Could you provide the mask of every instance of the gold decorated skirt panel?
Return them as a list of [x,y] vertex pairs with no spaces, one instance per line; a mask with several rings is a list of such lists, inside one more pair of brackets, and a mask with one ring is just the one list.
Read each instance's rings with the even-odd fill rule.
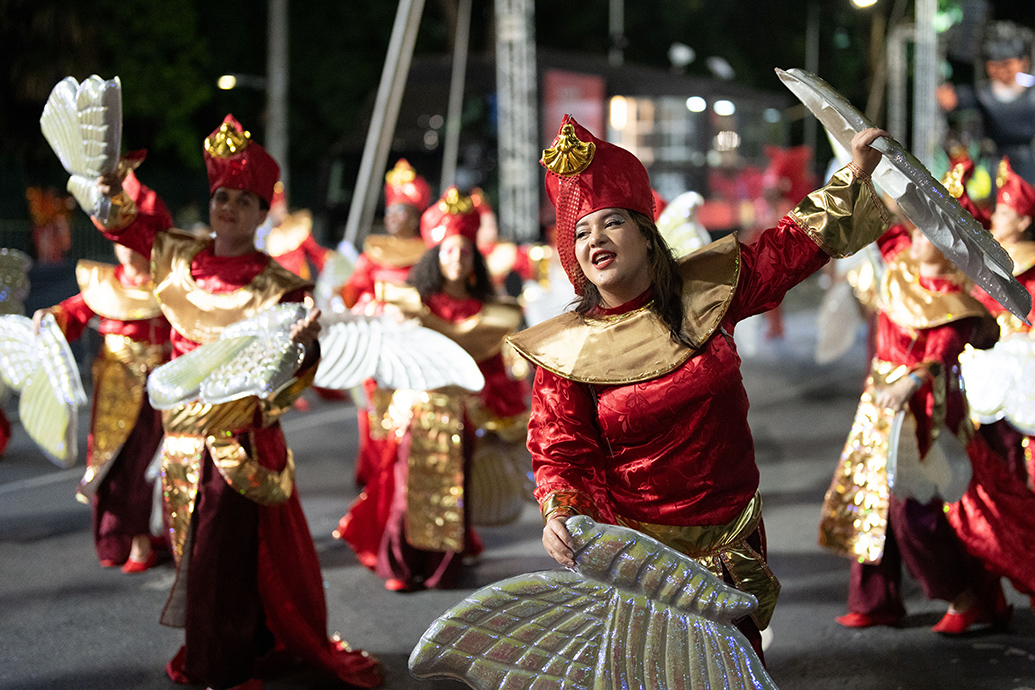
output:
[[741,513],[726,525],[707,526],[658,525],[618,516],[619,524],[639,531],[692,558],[708,569],[719,579],[724,579],[724,571],[728,572],[737,588],[756,597],[759,606],[751,617],[761,630],[768,626],[782,587],[762,555],[746,541],[758,528],[762,518],[762,498],[757,492]]
[[819,533],[819,544],[843,556],[868,564],[876,564],[881,561],[886,537],[890,492],[887,475],[887,463],[892,422],[896,411],[876,405],[876,392],[878,388],[892,383],[909,372],[905,366],[874,360],[849,434],[823,504]]
[[145,341],[139,341],[123,335],[109,333],[104,335],[104,339],[98,357],[135,365],[137,369],[143,372],[146,378],[146,373],[169,359],[170,347],[169,343],[156,344]]
[[[264,506],[275,505],[288,500],[293,493],[295,470],[292,452],[288,449],[284,469],[277,471],[263,467],[255,456],[234,435],[207,436],[170,433],[166,432],[161,449],[162,461],[161,475],[164,512],[174,555],[178,562],[182,554],[195,504],[206,451],[210,454],[217,471],[232,489],[246,498]],[[255,438],[249,433],[248,448],[255,448]]]
[[372,439],[377,441],[384,440],[389,434],[392,428],[392,418],[388,415],[394,389],[377,386],[369,396],[367,409],[369,434]]
[[464,493],[464,408],[462,396],[452,393],[404,390],[396,390],[388,413],[398,436],[409,435],[406,530],[407,541],[416,548],[441,552],[462,552],[465,544]]

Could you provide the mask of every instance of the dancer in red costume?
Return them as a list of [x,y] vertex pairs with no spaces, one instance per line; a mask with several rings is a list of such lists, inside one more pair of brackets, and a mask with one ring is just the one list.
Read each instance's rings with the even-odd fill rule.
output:
[[[432,199],[428,182],[404,159],[400,159],[385,178],[385,228],[388,235],[371,235],[367,237],[353,273],[341,293],[347,307],[358,313],[380,314],[384,304],[383,294],[385,286],[403,285],[410,270],[425,253],[427,246],[420,236],[420,217]],[[384,442],[390,422],[385,417],[392,391],[379,388],[376,381],[370,379],[363,383],[367,398],[364,405],[356,401],[358,409],[359,449],[356,464],[356,483],[364,485],[376,471],[383,453]]]
[[[918,230],[896,225],[878,241],[887,266],[879,291],[876,354],[853,426],[824,503],[820,531],[820,544],[852,559],[849,592],[849,613],[837,619],[846,628],[897,624],[905,614],[900,587],[902,563],[920,583],[927,597],[951,602],[948,611],[932,630],[956,635],[979,623],[1004,623],[1010,613],[997,578],[987,573],[980,562],[968,555],[945,518],[943,500],[937,496],[924,502],[890,493],[888,461],[891,443],[914,444],[921,462],[933,456],[930,450],[939,434],[955,435],[972,459],[990,453],[985,443],[973,433],[959,379],[959,355],[968,343],[987,349],[998,338],[994,321],[983,305],[969,294],[970,283]],[[902,410],[908,411],[900,442],[890,434],[892,420]]]
[[454,584],[464,555],[474,555],[483,548],[470,527],[469,467],[476,448],[490,446],[498,438],[520,445],[528,422],[523,383],[509,378],[500,351],[504,337],[518,327],[522,313],[515,304],[497,302],[483,258],[474,244],[480,220],[471,200],[452,188],[422,215],[421,233],[432,247],[410,273],[411,293],[401,292],[395,303],[406,315],[420,318],[422,325],[454,338],[477,362],[485,378],[485,387],[478,396],[451,391],[395,391],[388,416],[394,421],[379,471],[344,518],[339,531],[357,553],[361,561],[386,580],[388,590],[407,591],[422,587],[447,588]]
[[[310,384],[319,358],[316,313],[295,325],[293,336],[306,352],[294,383],[272,400],[248,398],[215,406],[189,404],[165,412],[162,481],[170,538],[177,561],[177,578],[161,619],[164,624],[185,628],[186,643],[165,668],[176,683],[199,683],[218,688],[260,688],[258,660],[264,657],[300,659],[354,685],[373,688],[383,682],[380,666],[372,656],[327,638],[326,606],[319,563],[293,481],[294,462],[276,417]],[[140,195],[153,193],[143,188],[135,199],[112,178],[101,186],[118,211],[102,229],[107,237],[151,258],[155,293],[171,326],[174,358],[218,337],[223,327],[280,302],[301,302],[310,285],[253,247],[256,228],[264,220],[280,170],[277,164],[230,115],[204,142],[210,189],[210,223],[215,239],[201,239],[172,230],[166,217],[148,213]]]
[[[646,169],[630,152],[596,138],[567,115],[551,148],[543,152],[547,192],[557,211],[557,246],[560,259],[579,296],[574,310],[509,338],[519,353],[537,365],[528,437],[537,483],[536,493],[545,522],[543,541],[547,553],[564,566],[573,566],[573,543],[564,522],[574,514],[633,527],[697,559],[721,578],[757,596],[759,611],[737,623],[761,657],[761,635],[775,607],[779,585],[768,566],[755,460],[747,416],[748,405],[733,336],[738,321],[776,306],[790,288],[821,267],[833,255],[849,254],[881,235],[887,226],[887,214],[868,180],[881,155],[867,145],[883,131],[867,129],[855,138],[852,163],[751,245],[741,245],[734,236],[723,238],[675,262],[653,223],[653,203]],[[851,213],[826,212],[831,208],[851,209]]]
[[312,236],[312,214],[307,208],[289,212],[283,183],[278,181],[275,186],[274,196],[269,213],[269,228],[261,237],[262,249],[288,270],[306,280],[313,280],[314,268],[317,275],[322,270],[331,250],[319,244]]
[[[116,245],[117,266],[81,260],[75,272],[81,292],[50,309],[38,310],[33,317],[37,327],[45,314],[51,313],[68,341],[77,340],[95,316],[99,318],[98,330],[104,339],[93,365],[93,397],[86,472],[77,491],[78,500],[92,504],[94,542],[102,567],[121,565],[124,573],[142,572],[157,564],[158,554],[151,549],[150,526],[154,485],[144,476],[163,438],[161,415],[150,406],[146,393],[146,381],[150,371],[170,358],[170,327],[153,294],[147,258],[124,246]],[[171,218],[162,203],[154,198],[151,213],[171,224]],[[132,173],[123,182],[123,189],[138,191],[139,185]]]
[[[970,199],[965,190],[966,173],[973,167],[969,160],[960,162],[953,170],[947,188],[992,234],[1007,251],[1013,262],[1013,275],[1031,294],[1035,295],[1035,243],[1031,238],[1031,225],[1035,215],[1035,189],[1011,168],[1008,157],[1004,157],[998,167],[996,179],[997,189],[995,206],[991,213],[976,206]],[[981,433],[996,452],[1007,460],[1010,470],[1031,488],[1035,488],[1035,440],[1013,427],[1006,419],[981,426]],[[975,288],[974,294],[999,321],[1001,339],[1018,334],[1032,335],[1032,328],[1006,310],[982,290]],[[1028,315],[1028,322],[1035,322],[1035,307]],[[951,183],[955,178],[961,181],[956,184]]]

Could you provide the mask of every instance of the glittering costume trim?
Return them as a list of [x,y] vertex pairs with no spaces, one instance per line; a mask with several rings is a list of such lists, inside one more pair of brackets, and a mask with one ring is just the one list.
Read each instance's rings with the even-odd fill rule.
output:
[[92,446],[87,468],[76,492],[77,501],[88,503],[88,494],[94,484],[104,477],[133,429],[143,404],[146,382],[149,371],[167,359],[167,347],[133,340],[125,336],[106,333],[101,349],[94,360],[92,369],[94,386],[93,411],[91,422]]
[[762,555],[746,541],[760,526],[762,515],[762,499],[757,493],[740,514],[726,525],[708,526],[678,526],[647,523],[619,516],[618,523],[641,532],[690,557],[708,569],[721,580],[727,571],[737,588],[755,596],[759,606],[751,616],[760,629],[765,629],[769,623],[777,602],[781,586]]
[[125,321],[132,321],[155,318],[161,315],[160,307],[153,293],[153,286],[150,280],[137,287],[127,287],[121,284],[115,274],[115,266],[81,259],[76,266],[76,278],[83,298],[87,306],[98,315],[111,319]]
[[463,399],[460,394],[451,393],[398,390],[393,396],[390,414],[395,421],[394,426],[400,437],[409,436],[406,529],[406,539],[413,547],[438,552],[462,552],[465,546],[464,491],[464,422]]
[[860,179],[852,166],[846,166],[835,173],[826,186],[811,193],[794,208],[789,214],[802,229],[831,257],[842,258],[849,256],[881,236],[890,227],[891,217],[880,200],[869,179]]

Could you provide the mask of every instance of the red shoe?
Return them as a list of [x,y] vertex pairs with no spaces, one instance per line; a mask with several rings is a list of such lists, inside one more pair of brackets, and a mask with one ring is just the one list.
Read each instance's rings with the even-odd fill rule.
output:
[[185,661],[186,647],[182,645],[177,653],[166,665],[165,670],[168,677],[175,683],[183,685],[192,684],[192,680],[186,675],[183,668]]
[[940,621],[932,627],[932,631],[947,635],[958,635],[964,633],[975,624],[991,622],[989,618],[985,613],[982,606],[975,604],[963,612],[947,611]]
[[381,686],[384,681],[383,669],[378,659],[365,651],[353,648],[336,633],[331,638],[335,651],[335,669],[339,677],[348,684],[364,688],[375,688]]
[[398,578],[388,578],[384,585],[387,590],[397,592],[410,592],[415,590],[414,586]]
[[901,622],[902,616],[887,614],[868,614],[853,612],[835,618],[836,622],[844,627],[851,628],[863,628],[879,626],[896,626]]
[[120,563],[112,559],[101,559],[100,562],[101,567],[105,568],[109,568],[118,567]]
[[121,571],[128,574],[143,572],[155,566],[158,562],[158,556],[156,552],[152,551],[144,561],[138,561],[131,558],[122,566]]

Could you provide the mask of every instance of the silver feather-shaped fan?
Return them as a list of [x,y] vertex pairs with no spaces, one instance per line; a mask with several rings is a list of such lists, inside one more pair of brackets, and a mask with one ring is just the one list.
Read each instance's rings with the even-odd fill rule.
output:
[[454,341],[444,335],[411,322],[399,323],[388,317],[371,317],[347,315],[344,320],[325,326],[320,336],[322,358],[314,382],[315,386],[328,389],[347,390],[372,377],[385,387],[399,389],[432,390],[449,386],[457,386],[472,391],[480,391],[484,385],[484,378],[472,357]]
[[[924,165],[895,140],[890,138],[879,138],[871,146],[884,154],[872,176],[875,183],[894,199],[905,216],[924,233],[939,250],[979,286],[1010,312],[1025,320],[1032,306],[1032,297],[1012,275],[1012,260],[998,243],[929,172]],[[800,69],[783,70],[777,69],[776,73],[783,82],[822,123],[833,137],[847,150],[851,151],[851,141],[855,134],[874,125],[836,90],[814,74]]]
[[86,404],[87,399],[76,363],[67,342],[52,316],[48,315],[43,318],[37,335],[31,319],[20,315],[0,315],[0,375],[5,385],[20,394],[19,407],[20,420],[27,433],[51,461],[62,467],[72,467],[77,461],[78,406]]
[[292,303],[274,306],[254,316],[226,327],[218,340],[203,345],[155,369],[148,378],[148,393],[151,404],[155,409],[168,409],[194,401],[216,404],[250,396],[267,397],[291,380],[301,364],[303,353],[301,347],[290,341],[291,326],[306,316],[308,310],[301,304]]
[[566,522],[576,545],[577,572],[553,571],[518,576],[481,589],[442,615],[429,627],[411,654],[408,667],[416,678],[446,677],[457,679],[478,690],[550,688],[607,688],[776,689],[748,642],[730,622],[748,614],[757,606],[754,597],[727,586],[692,559],[634,530],[596,523],[582,515]]
[[80,84],[72,77],[67,77],[57,84],[51,92],[40,119],[42,132],[70,176],[67,189],[87,213],[106,221],[110,211],[108,200],[97,191],[97,181],[100,176],[117,171],[121,151],[122,117],[121,83],[117,77],[107,81],[94,74]]

